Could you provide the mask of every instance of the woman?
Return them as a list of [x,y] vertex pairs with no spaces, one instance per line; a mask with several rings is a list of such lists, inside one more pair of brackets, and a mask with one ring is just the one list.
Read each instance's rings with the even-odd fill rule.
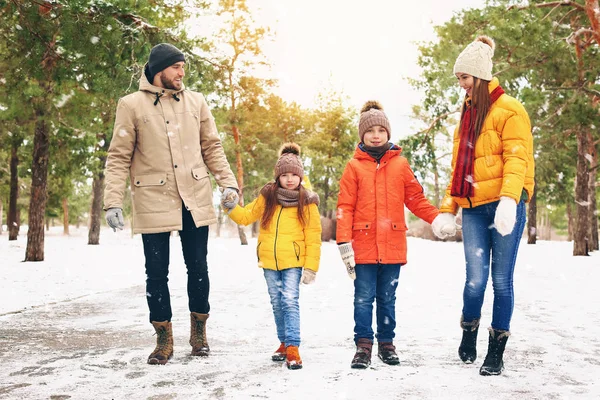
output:
[[456,60],[454,71],[460,85],[466,93],[461,115],[461,120],[455,131],[454,138],[452,166],[452,178],[442,202],[440,218],[432,226],[437,236],[443,238],[453,231],[454,219],[458,207],[462,207],[462,229],[466,266],[466,280],[464,290],[461,323],[463,334],[458,353],[464,363],[473,363],[477,357],[476,342],[485,290],[491,266],[494,295],[492,321],[489,330],[488,352],[480,371],[480,375],[500,375],[503,369],[503,354],[510,331],[510,323],[514,306],[513,274],[519,245],[526,219],[525,203],[532,198],[534,186],[534,170],[533,143],[529,118],[523,106],[515,99],[505,94],[497,78],[492,78],[492,59],[495,43],[488,37],[482,36],[466,47]]

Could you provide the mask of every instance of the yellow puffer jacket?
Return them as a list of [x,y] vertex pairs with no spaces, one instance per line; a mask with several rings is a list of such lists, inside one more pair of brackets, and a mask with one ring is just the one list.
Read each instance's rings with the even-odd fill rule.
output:
[[[310,204],[304,207],[304,213],[307,225],[303,227],[299,220],[297,207],[284,207],[278,205],[267,229],[260,228],[257,248],[258,266],[265,269],[280,270],[297,267],[304,267],[317,272],[319,267],[321,248],[321,228],[320,215],[316,204]],[[265,209],[265,198],[261,195],[254,201],[244,207],[238,205],[229,213],[229,217],[239,225],[248,225],[260,219]]]
[[[519,203],[524,189],[527,196],[526,203],[531,199],[534,189],[534,177],[535,163],[533,153],[533,141],[530,121],[526,110],[518,100],[503,93],[492,105],[484,123],[482,130],[475,144],[474,179],[474,196],[470,198],[459,198],[450,196],[452,182],[449,183],[439,211],[444,212],[456,213],[458,207],[470,208],[496,201],[502,196],[510,197]],[[452,168],[454,171],[460,140],[460,122],[454,133]],[[490,92],[500,85],[497,78],[493,78],[489,85]]]

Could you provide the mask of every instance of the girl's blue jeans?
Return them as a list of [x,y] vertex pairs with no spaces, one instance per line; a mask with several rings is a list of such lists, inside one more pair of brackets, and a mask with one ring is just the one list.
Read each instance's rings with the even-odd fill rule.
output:
[[493,304],[492,321],[491,325],[493,329],[506,331],[510,330],[510,323],[514,307],[514,300],[513,277],[517,254],[526,218],[525,204],[521,200],[517,206],[516,221],[512,233],[503,237],[494,227],[495,212],[499,202],[490,203],[468,209],[463,209],[462,224],[463,241],[466,264],[466,280],[463,295],[463,317],[465,322],[470,322],[481,317],[481,312],[491,265],[491,272],[494,297]]
[[392,342],[395,335],[394,331],[396,326],[395,310],[396,292],[401,264],[356,264],[355,269],[356,273],[354,299],[354,322],[355,342],[362,338],[374,340],[374,332],[372,327],[373,319],[373,303],[376,299],[377,341],[382,342]]
[[279,341],[283,343],[287,346],[291,345],[296,346],[300,346],[300,324],[299,301],[299,287],[302,274],[302,268],[298,267],[278,271],[274,270],[264,269],[264,274],[272,307]]

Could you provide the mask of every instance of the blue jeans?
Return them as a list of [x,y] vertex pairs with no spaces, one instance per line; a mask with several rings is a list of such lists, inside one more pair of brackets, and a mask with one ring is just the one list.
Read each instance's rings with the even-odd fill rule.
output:
[[492,329],[509,331],[514,305],[513,277],[517,254],[526,219],[525,205],[522,200],[517,206],[517,213],[515,225],[511,234],[503,237],[493,226],[496,209],[499,202],[488,203],[471,209],[463,209],[462,229],[464,249],[466,264],[466,281],[463,294],[463,312],[464,321],[468,322],[481,318],[481,310],[490,270],[490,257],[493,290],[494,294],[492,321]]
[[376,298],[377,340],[381,342],[391,342],[395,336],[394,330],[396,326],[395,312],[396,292],[401,264],[356,264],[355,269],[356,273],[354,299],[354,320],[355,324],[354,331],[354,340],[365,338],[373,341],[374,333],[372,328],[373,314],[373,303]]
[[300,346],[300,324],[299,301],[299,288],[302,271],[302,267],[279,270],[274,270],[264,269],[264,274],[272,307],[279,341],[283,343],[287,346],[291,345],[296,346]]

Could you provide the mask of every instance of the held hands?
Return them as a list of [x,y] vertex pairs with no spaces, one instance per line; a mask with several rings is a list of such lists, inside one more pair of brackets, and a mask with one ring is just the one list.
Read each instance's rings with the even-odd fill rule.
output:
[[223,191],[221,197],[221,204],[224,208],[228,210],[232,210],[239,202],[239,197],[238,192],[236,189],[227,187]]
[[347,242],[348,243],[342,243],[338,244],[338,248],[340,252],[343,261],[346,267],[349,277],[354,280],[356,280],[354,251],[351,243]]
[[433,221],[431,225],[434,233],[438,238],[443,239],[456,235],[456,229],[455,216],[451,213],[440,213]]
[[122,208],[118,208],[109,208],[106,212],[106,221],[110,228],[112,228],[115,233],[117,228],[123,231],[124,225],[123,213]]
[[302,273],[301,282],[306,285],[314,283],[316,276],[316,272],[312,270],[305,268],[304,268]]
[[494,221],[495,227],[498,232],[503,236],[510,234],[513,230],[516,220],[516,214],[517,204],[515,200],[509,197],[501,196],[499,203],[496,210]]

